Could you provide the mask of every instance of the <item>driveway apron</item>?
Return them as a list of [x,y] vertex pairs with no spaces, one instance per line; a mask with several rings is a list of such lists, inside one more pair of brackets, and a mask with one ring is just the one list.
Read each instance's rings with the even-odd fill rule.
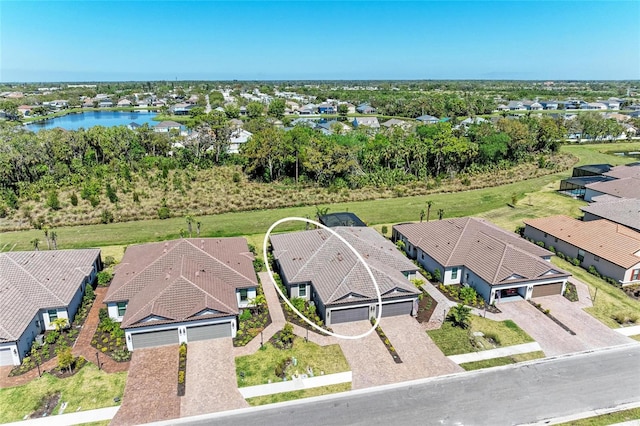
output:
[[138,349],[133,352],[123,398],[123,403],[110,425],[133,425],[177,418],[180,416],[180,399],[177,395],[178,351],[178,345],[172,345],[152,348]]
[[238,391],[235,370],[235,366],[232,342],[231,338],[219,338],[188,343],[186,381],[186,392],[181,402],[180,413],[181,417],[197,415],[214,412],[248,407],[247,403]]

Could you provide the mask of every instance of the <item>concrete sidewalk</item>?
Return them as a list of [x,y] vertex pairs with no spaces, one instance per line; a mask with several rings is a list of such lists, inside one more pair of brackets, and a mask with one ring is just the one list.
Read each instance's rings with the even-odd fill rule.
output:
[[489,350],[456,355],[448,356],[449,359],[457,364],[480,361],[490,359],[504,357],[512,355],[520,354],[538,351],[542,350],[540,346],[537,342],[533,342],[529,343],[516,345]]
[[637,326],[625,327],[613,329],[615,331],[625,336],[631,336],[640,335],[640,325]]
[[238,389],[244,398],[248,398],[260,396],[300,390],[351,382],[352,380],[352,371],[305,378],[301,378],[280,382],[246,387],[242,387]]
[[120,406],[114,406],[100,409],[81,411],[73,413],[58,415],[52,415],[35,419],[31,419],[18,422],[8,423],[8,425],[33,426],[43,425],[50,426],[61,426],[74,425],[102,421],[111,420],[119,410]]

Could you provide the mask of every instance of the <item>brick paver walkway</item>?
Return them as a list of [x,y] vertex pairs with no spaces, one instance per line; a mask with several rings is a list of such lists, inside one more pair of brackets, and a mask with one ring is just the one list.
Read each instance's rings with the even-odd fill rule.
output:
[[[99,309],[105,306],[103,302],[108,289],[107,287],[99,287],[95,290],[96,298],[75,343],[72,351],[75,356],[82,356],[90,362],[97,364],[97,359],[96,354],[98,350],[90,345],[99,323]],[[106,355],[99,354],[99,357],[102,369],[108,373],[127,371],[129,367],[129,362],[117,362]]]

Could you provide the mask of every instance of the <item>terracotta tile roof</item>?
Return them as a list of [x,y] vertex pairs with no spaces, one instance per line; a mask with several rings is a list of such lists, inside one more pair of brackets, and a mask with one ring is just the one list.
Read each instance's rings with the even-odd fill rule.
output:
[[488,283],[494,285],[503,284],[507,279],[509,283],[536,279],[552,275],[565,276],[569,274],[554,267],[541,257],[552,256],[551,252],[500,228],[482,219],[469,217],[426,222],[395,225],[394,229],[407,238],[409,242],[420,249],[445,267],[464,266],[470,269]]
[[24,331],[39,310],[52,308],[65,307],[69,304],[83,282],[93,269],[93,265],[100,256],[100,249],[84,249],[82,250],[61,250],[22,252],[10,252],[0,253],[0,341],[16,341]]
[[622,198],[640,198],[640,175],[636,177],[629,177],[594,183],[586,185],[585,187],[605,194],[608,194]]
[[[376,291],[365,268],[352,251],[334,235],[322,229],[270,236],[274,256],[279,262],[282,271],[289,283],[311,283],[318,295],[325,305],[353,302],[357,300],[372,302],[377,299]],[[378,283],[383,298],[390,298],[402,295],[414,295],[420,292],[407,280],[403,273],[417,270],[416,266],[398,251],[396,247],[373,229],[364,227],[337,227],[332,229],[351,244],[354,248],[366,261]]]
[[239,313],[235,289],[257,287],[258,283],[253,266],[253,257],[244,238],[193,238],[132,246],[128,247],[122,261],[115,272],[113,281],[105,298],[105,302],[128,302],[122,326],[130,328],[149,324],[142,322],[149,317],[161,318],[160,322],[153,323],[185,321],[204,318],[202,314],[213,317],[235,315]]
[[599,257],[607,260],[626,269],[640,263],[640,233],[605,219],[585,222],[565,216],[553,216],[553,217],[525,220],[525,224],[548,234],[582,249]]

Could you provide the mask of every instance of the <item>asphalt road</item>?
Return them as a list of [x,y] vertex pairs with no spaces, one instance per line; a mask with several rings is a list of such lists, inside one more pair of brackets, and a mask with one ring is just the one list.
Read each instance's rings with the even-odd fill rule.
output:
[[502,425],[535,423],[554,418],[640,401],[640,345],[633,345],[583,354],[577,354],[504,368],[504,367],[359,391],[249,409],[203,416],[197,418],[173,420],[171,424],[272,425],[368,425]]

